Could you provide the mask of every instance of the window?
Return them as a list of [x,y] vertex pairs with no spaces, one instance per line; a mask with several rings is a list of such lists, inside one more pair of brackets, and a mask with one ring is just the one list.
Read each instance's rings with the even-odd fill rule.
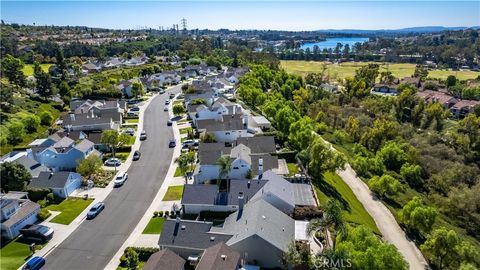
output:
[[233,167],[234,170],[238,170],[240,168],[238,167]]

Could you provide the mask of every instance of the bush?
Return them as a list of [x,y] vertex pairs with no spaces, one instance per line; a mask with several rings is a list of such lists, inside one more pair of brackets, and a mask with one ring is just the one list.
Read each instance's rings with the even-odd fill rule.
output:
[[50,215],[51,217],[51,214],[47,209],[43,208],[38,212],[40,213],[37,213],[37,218],[41,221],[42,221],[46,220]]
[[[159,250],[159,248],[146,247],[129,247],[126,249],[125,250],[126,253],[127,249],[130,249],[134,251],[138,254],[138,257],[139,261],[143,261],[144,262],[148,261],[148,260],[152,254],[158,252]],[[124,257],[125,255],[125,254],[121,256]],[[121,260],[122,263],[122,257],[120,260]],[[125,260],[127,259],[125,256]]]
[[46,198],[50,203],[54,201],[55,199],[55,198],[54,194],[50,192],[51,193],[48,193]]
[[174,105],[173,108],[173,113],[176,115],[180,115],[184,113],[185,113],[185,109],[184,109],[183,105],[177,104],[179,105]]
[[22,123],[24,124],[24,127],[27,132],[27,133],[31,133],[36,132],[40,124],[40,119],[38,116],[34,115],[29,115],[22,119]]
[[154,211],[153,216],[154,217],[158,217],[159,212],[158,211]]
[[169,211],[165,211],[165,217],[168,217],[169,215]]
[[47,196],[51,191],[48,189],[40,189],[32,188],[34,189],[29,189],[27,190],[29,199],[34,202],[39,202],[37,201],[42,200],[47,197]]
[[164,215],[163,211],[158,211],[158,216],[161,217]]
[[44,111],[40,113],[40,117],[41,125],[47,126],[51,125],[52,121],[53,121],[53,117],[51,113],[47,111]]

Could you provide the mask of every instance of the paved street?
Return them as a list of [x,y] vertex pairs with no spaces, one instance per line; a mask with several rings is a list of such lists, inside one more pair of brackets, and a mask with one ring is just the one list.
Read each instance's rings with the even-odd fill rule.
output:
[[172,159],[173,150],[168,147],[168,140],[173,137],[172,129],[166,125],[168,114],[163,111],[165,98],[168,98],[168,93],[172,91],[176,93],[180,91],[181,84],[166,93],[153,99],[145,112],[144,127],[147,133],[148,139],[142,143],[140,149],[142,156],[139,161],[133,162],[128,172],[129,178],[123,187],[113,190],[105,200],[106,208],[100,215],[93,220],[85,220],[71,235],[49,254],[47,255],[45,269],[103,269],[128,237],[151,204],[163,182]]

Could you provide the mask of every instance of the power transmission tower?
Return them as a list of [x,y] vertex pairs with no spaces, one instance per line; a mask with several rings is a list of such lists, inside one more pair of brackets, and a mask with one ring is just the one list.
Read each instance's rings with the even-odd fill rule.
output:
[[182,18],[181,21],[182,30],[185,32],[187,29],[187,20],[184,18]]

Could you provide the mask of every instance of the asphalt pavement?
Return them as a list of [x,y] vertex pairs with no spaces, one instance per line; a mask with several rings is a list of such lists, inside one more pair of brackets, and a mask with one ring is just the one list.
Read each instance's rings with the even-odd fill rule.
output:
[[66,269],[73,270],[77,269],[88,270],[104,269],[110,260],[128,237],[144,214],[150,215],[152,213],[145,213],[163,183],[172,159],[173,149],[168,147],[168,142],[173,136],[172,127],[167,127],[168,113],[163,111],[165,100],[170,92],[178,93],[182,85],[178,85],[165,93],[154,98],[145,111],[144,120],[144,129],[147,133],[147,140],[143,141],[140,147],[141,159],[132,163],[128,171],[129,177],[123,186],[113,190],[104,201],[106,206],[104,211],[92,220],[84,220],[78,228],[64,241],[50,253],[46,257],[46,264],[42,269],[62,270]]

